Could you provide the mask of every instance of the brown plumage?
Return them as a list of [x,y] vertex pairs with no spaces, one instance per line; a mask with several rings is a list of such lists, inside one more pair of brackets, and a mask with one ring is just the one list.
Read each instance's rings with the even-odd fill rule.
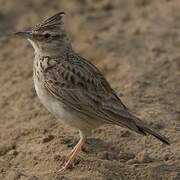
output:
[[[106,123],[110,123],[126,127],[140,134],[146,135],[148,133],[154,136],[163,142],[169,144],[168,139],[164,136],[161,135],[139,119],[130,113],[126,106],[122,102],[96,67],[86,60],[75,54],[71,54],[67,58],[69,62],[60,62],[51,68],[48,69],[45,74],[45,85],[48,91],[54,96],[65,104],[73,109],[78,111],[90,117],[97,119],[101,119]],[[49,79],[51,81],[49,84]]]
[[81,138],[79,142],[71,152],[68,160],[63,168],[63,170],[70,165],[80,150],[86,138],[91,132],[91,130],[105,124],[113,124],[128,128],[140,134],[146,135],[147,133],[152,135],[164,143],[169,145],[169,140],[164,136],[163,136],[155,130],[150,127],[138,118],[131,114],[127,107],[121,101],[104,77],[96,67],[88,61],[75,53],[71,47],[71,43],[64,29],[64,26],[62,20],[63,13],[61,12],[42,22],[30,31],[16,33],[28,38],[35,50],[34,71],[34,83],[38,96],[47,109],[58,118],[59,118],[64,122],[78,129],[79,129]]

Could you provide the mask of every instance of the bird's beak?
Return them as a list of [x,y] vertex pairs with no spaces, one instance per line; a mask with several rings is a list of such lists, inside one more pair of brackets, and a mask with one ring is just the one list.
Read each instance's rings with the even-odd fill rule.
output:
[[31,39],[33,35],[32,36],[32,31],[19,31],[21,32],[17,32],[14,34],[25,38]]

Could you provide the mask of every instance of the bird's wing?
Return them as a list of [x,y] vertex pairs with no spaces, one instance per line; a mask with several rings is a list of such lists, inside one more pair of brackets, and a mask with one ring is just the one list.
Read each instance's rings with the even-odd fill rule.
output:
[[61,61],[55,66],[46,70],[44,74],[44,84],[48,91],[55,97],[61,101],[68,106],[84,114],[93,118],[100,118],[104,120],[108,123],[112,123],[127,127],[136,131],[138,131],[137,127],[133,124],[132,117],[128,110],[115,93],[103,76],[96,67],[89,62],[77,55],[78,56],[73,56],[67,57],[70,61]]
[[70,63],[61,61],[58,65],[47,68],[44,74],[44,84],[47,89],[54,97],[58,99],[69,107],[89,117],[96,119],[98,118],[104,120],[108,123],[111,123],[125,127],[127,127],[141,134],[145,135],[148,133],[154,136],[163,142],[169,145],[170,143],[168,139],[155,130],[151,128],[145,123],[138,118],[132,115],[121,101],[105,79],[95,66],[81,57],[72,55],[73,56],[68,57]]

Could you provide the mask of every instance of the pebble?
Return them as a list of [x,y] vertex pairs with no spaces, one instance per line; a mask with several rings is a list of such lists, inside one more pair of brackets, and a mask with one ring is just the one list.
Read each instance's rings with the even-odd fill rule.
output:
[[44,137],[42,141],[42,143],[46,143],[49,142],[54,139],[54,136],[53,135],[49,135],[45,137]]
[[8,154],[10,155],[17,156],[18,155],[18,151],[17,151],[13,149],[9,151]]
[[30,176],[32,177],[28,177],[27,180],[38,180],[39,178],[35,176]]
[[119,160],[125,162],[130,160],[136,157],[135,156],[135,155],[131,153],[121,153],[118,158],[121,159]]
[[98,158],[105,160],[110,160],[117,159],[117,156],[114,154],[107,151],[105,151],[101,153],[98,153]]
[[142,163],[147,163],[152,162],[152,158],[149,157],[148,153],[144,150],[140,152],[136,155],[135,160],[137,160],[137,162]]
[[11,150],[15,148],[14,144],[12,143],[1,143],[0,146],[0,156],[2,156],[9,152]]
[[129,137],[131,135],[130,131],[126,130],[123,130],[120,136],[123,137]]

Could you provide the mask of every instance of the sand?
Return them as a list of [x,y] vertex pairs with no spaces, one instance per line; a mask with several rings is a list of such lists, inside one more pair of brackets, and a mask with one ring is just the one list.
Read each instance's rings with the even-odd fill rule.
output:
[[[0,0],[0,122],[0,180],[51,180],[55,179],[72,180],[180,180],[180,175],[180,0],[111,0],[63,0],[59,1],[39,0],[20,1]],[[32,77],[33,50],[27,41],[11,36],[12,32],[30,27],[41,21],[44,17],[60,11],[66,11],[65,22],[66,28],[70,35],[75,50],[93,63],[101,70],[124,103],[131,111],[171,140],[171,146],[166,146],[151,136],[144,137],[126,129],[115,126],[103,126],[95,130],[72,167],[63,173],[57,173],[66,155],[78,141],[79,137],[77,130],[63,125],[60,120],[56,120],[41,104],[37,97],[33,86]]]

